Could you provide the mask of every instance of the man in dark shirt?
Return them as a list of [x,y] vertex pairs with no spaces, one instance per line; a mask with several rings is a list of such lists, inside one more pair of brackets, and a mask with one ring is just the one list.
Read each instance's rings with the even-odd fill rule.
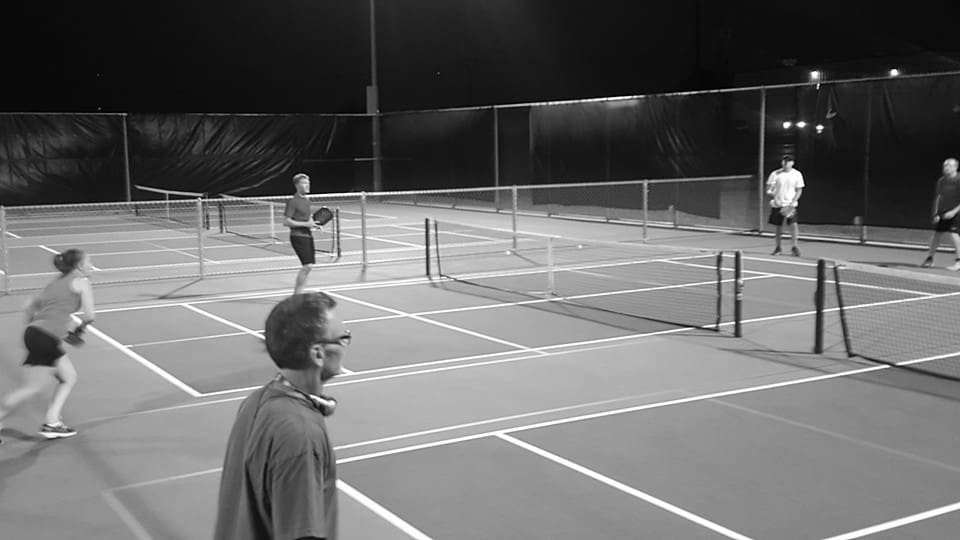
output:
[[247,397],[241,405],[229,436],[220,485],[214,540],[256,540],[337,539],[338,509],[336,460],[325,424],[325,417],[333,413],[337,401],[322,394],[323,384],[341,371],[344,351],[352,337],[336,313],[334,299],[322,292],[290,296],[274,307],[266,321],[265,334],[266,348],[280,371],[273,380]]
[[949,233],[955,249],[956,261],[946,269],[956,271],[960,270],[960,235],[957,230],[960,225],[957,215],[960,211],[960,174],[958,174],[958,159],[950,158],[944,161],[942,168],[943,174],[937,182],[937,193],[933,205],[933,216],[932,220],[935,230],[931,239],[927,257],[922,264],[923,268],[933,266],[934,256],[944,234]]
[[286,202],[284,214],[285,218],[284,225],[290,228],[290,242],[302,265],[295,282],[294,295],[302,292],[315,260],[315,248],[312,233],[313,228],[319,228],[313,220],[309,201],[306,196],[310,193],[310,177],[302,172],[293,177],[293,183],[296,191],[292,198]]

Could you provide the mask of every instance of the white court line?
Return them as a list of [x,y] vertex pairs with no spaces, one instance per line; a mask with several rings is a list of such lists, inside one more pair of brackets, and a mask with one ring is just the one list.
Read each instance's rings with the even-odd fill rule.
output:
[[337,486],[341,491],[383,519],[415,540],[433,540],[389,510],[363,494],[342,480],[338,479]]
[[870,527],[827,538],[826,540],[851,540],[900,527],[942,515],[960,510],[960,502],[959,502],[902,518]]
[[[522,356],[505,360],[501,359],[454,366],[450,366],[364,378],[347,381],[334,381],[327,385],[328,387],[367,382],[372,382],[410,376],[429,374],[458,369],[463,369],[537,358],[547,355],[572,353],[602,348],[627,341],[644,339],[650,337],[692,331],[692,328],[683,327],[642,334],[634,334],[576,342],[570,342],[540,347],[538,353],[530,356]],[[417,364],[389,367],[351,373],[357,375],[403,370],[413,367],[427,367],[510,354],[520,354],[523,350],[513,350],[494,353],[434,361]],[[771,321],[813,315],[815,310],[797,313],[756,318],[742,321],[743,324]],[[252,391],[260,386],[255,386],[204,393],[198,397],[207,397]],[[176,409],[219,403],[224,401],[209,402],[129,413],[120,417],[143,414],[155,411],[160,412]],[[578,346],[577,350],[552,352],[558,349],[565,349]],[[720,324],[721,328],[735,324],[729,321]],[[839,308],[828,308],[825,312],[836,312]],[[242,395],[225,401],[244,399]]]
[[[195,255],[189,252],[182,249],[176,248],[170,248],[150,241],[146,241],[145,244],[153,246],[159,248],[159,252],[173,252],[190,257],[194,259],[200,260],[202,258],[198,255]],[[218,264],[220,261],[212,260],[205,257],[201,260],[206,263]]]
[[785,381],[694,396],[636,406],[542,422],[437,441],[366,454],[338,460],[338,464],[363,461],[386,456],[416,451],[424,449],[450,445],[497,435],[519,432],[581,421],[672,406],[685,404],[777,388],[785,387],[860,374],[892,368],[886,364],[853,370]]
[[543,415],[551,414],[618,402],[663,394],[673,393],[668,390],[654,392],[633,396],[596,401],[561,407],[547,409],[472,422],[392,436],[336,446],[334,450],[339,451],[354,448],[419,437],[480,426]]
[[910,460],[944,469],[956,473],[960,473],[960,467],[955,466],[905,451],[900,450],[854,437],[774,414],[769,413],[741,405],[722,400],[713,400],[714,403],[770,420],[841,440],[856,445],[868,448]]
[[[423,449],[444,446],[506,434],[605,417],[704,401],[715,400],[719,398],[799,385],[891,369],[892,365],[877,365],[869,367],[778,382],[710,393],[601,412],[530,424],[458,437],[344,458],[338,459],[337,464],[343,464],[368,460],[386,456],[417,451]],[[223,468],[215,468],[201,471],[151,480],[113,488],[112,491],[138,487],[220,472]],[[164,408],[156,411],[164,411],[238,400],[246,397],[237,397],[198,404],[191,404]],[[924,359],[930,361],[951,355],[943,355]],[[454,430],[459,426],[447,426],[445,430]],[[130,416],[147,413],[130,413]],[[363,445],[354,442],[354,447]]]
[[119,500],[113,492],[115,490],[105,490],[100,493],[107,504],[118,516],[133,534],[136,540],[152,540],[152,538],[139,521],[132,514]]
[[[244,333],[255,336],[262,341],[265,339],[262,333],[251,329],[234,322],[211,313],[197,308],[190,304],[185,303],[181,303],[180,306],[195,312],[203,316],[231,327],[239,330]],[[346,374],[353,374],[354,372],[341,367],[341,371]],[[201,396],[206,396],[211,394],[201,394]]]
[[249,328],[229,320],[225,319],[207,311],[197,308],[189,303],[180,303],[179,306],[185,308],[203,316],[225,325],[229,326],[242,332],[256,337],[262,341],[265,337],[260,333]]
[[[56,255],[60,254],[59,253],[59,252],[45,245],[41,244],[37,244],[36,247],[47,251]],[[92,264],[90,264],[90,268],[94,269],[92,270],[100,271],[101,269]],[[28,247],[30,246],[26,246],[24,247]]]
[[537,352],[537,348],[530,347],[505,340],[463,328],[433,320],[423,317],[391,308],[360,300],[339,294],[328,292],[331,295],[344,301],[356,303],[362,305],[383,311],[396,314],[422,322],[451,330],[482,339],[526,351]]
[[173,344],[196,341],[201,341],[209,339],[215,339],[227,337],[233,337],[242,335],[246,335],[246,332],[234,332],[230,333],[218,334],[200,336],[187,338],[183,338],[131,344],[125,345],[132,348],[159,345]]
[[[183,391],[193,397],[201,397],[202,394],[166,371],[146,359],[98,329],[91,325],[87,327],[89,331],[120,351],[124,354]],[[75,320],[79,322],[78,318],[74,317]]]
[[499,432],[496,437],[506,442],[526,450],[550,461],[572,470],[619,491],[632,496],[677,516],[728,538],[739,540],[750,540],[750,538],[652,495],[622,483],[576,463],[531,444]]
[[17,239],[22,239],[22,237],[18,235],[8,231],[6,231],[6,234],[11,237]]
[[[367,239],[369,240],[399,245],[409,247],[424,248],[423,244],[416,244],[394,240],[387,238],[383,236],[378,236]],[[357,238],[362,238],[362,236],[357,234],[342,232],[341,234],[346,237]]]

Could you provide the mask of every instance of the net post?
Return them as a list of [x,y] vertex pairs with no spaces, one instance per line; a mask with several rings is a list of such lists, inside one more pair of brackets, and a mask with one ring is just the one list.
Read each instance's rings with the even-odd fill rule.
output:
[[649,192],[649,181],[644,178],[642,188],[642,212],[643,216],[642,231],[642,241],[646,244],[648,237],[648,214]]
[[269,220],[269,233],[271,241],[275,243],[279,243],[279,239],[276,232],[276,226],[275,219],[276,219],[274,206],[272,204],[268,206]]
[[199,275],[200,279],[204,279],[205,275],[204,256],[203,250],[204,244],[203,209],[203,198],[196,198],[197,224],[198,257],[199,271]]
[[217,202],[218,214],[218,218],[219,232],[223,233],[227,232],[226,229],[225,206],[224,201],[220,200]]
[[854,357],[851,344],[849,330],[847,323],[844,304],[841,290],[841,286],[839,264],[834,263],[834,280],[838,307],[845,349],[848,357]]
[[436,268],[438,277],[442,277],[444,276],[441,265],[441,259],[439,237],[439,228],[438,223],[435,218],[433,221],[433,226],[434,240],[433,244],[436,255]]
[[719,251],[716,255],[715,267],[716,277],[716,313],[714,329],[715,331],[719,332],[722,319],[723,284],[723,278],[722,274],[723,264],[723,252]]
[[430,255],[431,250],[430,247],[430,219],[425,217],[424,222],[424,234],[425,256],[425,275],[429,277],[431,276],[431,272]]
[[554,237],[550,236],[546,238],[546,251],[547,273],[547,288],[548,294],[554,295],[556,292],[554,266],[555,268],[553,253],[553,247]]
[[514,184],[511,189],[512,203],[511,216],[512,214],[512,245],[513,249],[517,249],[517,223],[518,201],[518,193],[517,186]]
[[816,285],[814,300],[815,304],[815,338],[814,353],[819,354],[823,354],[824,314],[825,293],[826,275],[826,260],[820,259],[817,264]]
[[735,253],[734,282],[735,289],[734,300],[734,323],[735,331],[734,333],[736,337],[742,337],[742,312],[744,292],[743,267],[743,251],[738,249]]
[[334,236],[334,250],[336,254],[336,258],[339,259],[342,255],[341,232],[342,234],[341,225],[340,207],[336,207],[334,213],[335,213],[334,222],[332,233]]
[[164,194],[164,203],[166,219],[170,221],[170,205],[169,194],[165,193]]
[[367,256],[367,229],[366,206],[367,196],[366,192],[360,192],[360,199],[361,223],[361,267],[366,268],[368,263]]
[[3,280],[3,293],[9,293],[9,273],[8,254],[6,238],[7,236],[6,211],[4,206],[0,204],[0,272],[2,272]]

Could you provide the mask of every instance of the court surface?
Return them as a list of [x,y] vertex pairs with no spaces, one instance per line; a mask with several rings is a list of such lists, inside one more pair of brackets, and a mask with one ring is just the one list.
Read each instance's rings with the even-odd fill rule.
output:
[[[554,302],[526,303],[461,283],[422,277],[417,264],[388,277],[383,269],[355,280],[353,269],[318,269],[311,283],[324,279],[354,337],[343,374],[327,387],[340,405],[328,422],[339,460],[342,539],[419,538],[683,538],[953,538],[960,525],[959,383],[847,359],[842,355],[836,320],[828,319],[828,353],[812,355],[814,258],[862,248],[804,244],[804,258],[766,256],[768,239],[696,235],[672,241],[745,249],[744,338],[733,338],[727,301],[720,332],[558,309]],[[42,415],[39,400],[7,419],[0,451],[0,538],[210,538],[225,441],[240,400],[275,374],[260,337],[266,313],[288,293],[289,274],[211,280],[194,285],[138,285],[97,292],[103,300],[86,346],[70,350],[81,378],[65,412],[81,434],[69,440],[42,443],[34,434]],[[22,296],[2,298],[2,391],[10,390],[19,376]],[[916,258],[913,253],[863,251],[862,256]],[[415,234],[399,240],[388,233],[384,240],[423,247]],[[889,291],[889,302],[911,297],[911,291]]]

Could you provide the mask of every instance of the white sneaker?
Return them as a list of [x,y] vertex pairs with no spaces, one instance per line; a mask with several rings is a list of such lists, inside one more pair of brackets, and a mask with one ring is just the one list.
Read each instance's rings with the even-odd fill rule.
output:
[[960,271],[960,259],[958,259],[955,263],[947,267],[947,270],[956,271]]

